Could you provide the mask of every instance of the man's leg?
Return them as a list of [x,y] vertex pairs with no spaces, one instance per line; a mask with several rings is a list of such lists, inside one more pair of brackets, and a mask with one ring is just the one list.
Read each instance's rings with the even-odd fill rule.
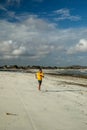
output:
[[38,89],[40,92],[41,88],[41,84],[40,83]]
[[42,81],[39,81],[39,83],[38,90],[41,91],[41,85]]

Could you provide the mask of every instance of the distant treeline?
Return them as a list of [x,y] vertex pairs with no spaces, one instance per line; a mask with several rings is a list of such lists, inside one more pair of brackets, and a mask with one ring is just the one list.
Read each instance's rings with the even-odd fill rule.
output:
[[52,66],[34,66],[36,65],[32,66],[28,65],[29,66],[25,66],[11,65],[3,65],[5,66],[0,66],[0,69],[36,69],[40,68],[45,69],[87,69],[87,66],[81,66],[77,65],[69,66],[62,67]]

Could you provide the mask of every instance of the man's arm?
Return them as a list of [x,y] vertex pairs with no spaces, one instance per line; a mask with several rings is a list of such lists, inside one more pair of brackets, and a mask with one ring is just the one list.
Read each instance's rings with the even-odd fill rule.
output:
[[44,78],[44,74],[42,74],[43,79]]
[[35,74],[35,78],[37,79],[37,74]]

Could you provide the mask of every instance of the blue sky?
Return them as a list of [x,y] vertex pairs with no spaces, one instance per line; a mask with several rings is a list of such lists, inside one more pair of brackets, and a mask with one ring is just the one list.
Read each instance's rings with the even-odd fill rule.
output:
[[0,65],[6,65],[4,64],[11,65],[15,64],[20,65],[34,65],[53,66],[61,66],[78,65],[82,65],[86,66],[87,64],[87,10],[87,1],[85,0],[0,0]]

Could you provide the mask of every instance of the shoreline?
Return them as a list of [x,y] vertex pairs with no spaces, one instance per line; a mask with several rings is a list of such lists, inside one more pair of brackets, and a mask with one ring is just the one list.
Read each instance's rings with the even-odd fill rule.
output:
[[[48,75],[57,76],[62,76],[69,77],[67,76],[71,77],[80,78],[87,79],[87,75],[83,74],[68,74],[67,72],[65,73],[61,73],[63,72],[58,73],[53,69],[43,69],[43,72]],[[22,69],[0,69],[0,72],[14,72],[27,73],[35,73],[39,70],[37,69],[30,69],[26,70]],[[81,68],[81,70],[82,70],[82,69]],[[46,72],[47,71],[49,72]]]
[[[47,72],[44,73],[46,77],[48,76],[49,78],[49,76],[54,78],[63,79],[62,82],[68,85],[70,84],[71,85],[78,85],[83,87],[87,87],[87,81],[86,83],[87,76],[83,75],[75,75],[63,74],[49,73],[50,72],[46,73]],[[20,73],[25,74],[34,74],[38,71],[35,69],[31,70],[26,71],[28,72],[21,70],[4,70],[0,71],[1,72],[14,73],[18,73],[22,74]],[[82,80],[81,84],[80,81],[80,80]],[[63,80],[64,80],[64,81],[63,82]],[[69,80],[69,81],[68,82],[68,80]],[[71,80],[71,81],[70,82],[70,80]]]

